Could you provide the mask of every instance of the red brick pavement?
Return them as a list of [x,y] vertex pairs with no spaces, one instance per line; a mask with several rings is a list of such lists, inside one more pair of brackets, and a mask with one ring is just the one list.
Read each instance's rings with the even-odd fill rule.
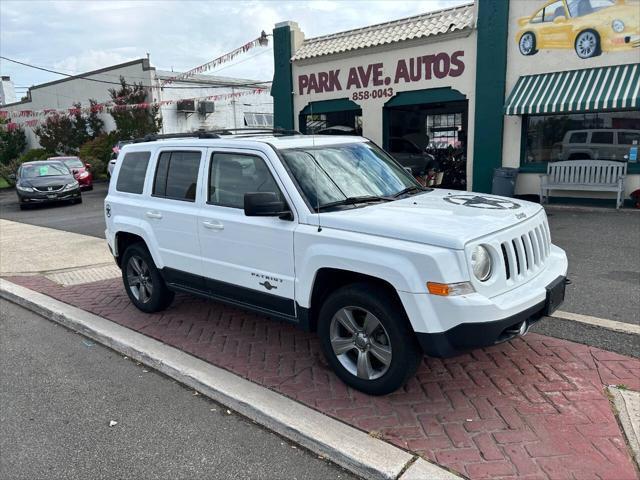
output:
[[610,384],[622,384],[640,391],[640,360],[563,340],[532,334],[514,341],[445,360],[426,357],[417,374],[402,390],[384,397],[371,397],[346,387],[329,369],[322,356],[316,336],[289,325],[240,310],[188,296],[178,295],[173,306],[164,313],[149,315],[138,311],[130,303],[118,279],[64,288],[41,277],[15,277],[10,280],[91,312],[148,335],[274,390],[360,429],[381,434],[388,441],[472,478],[533,479],[634,479],[638,477],[603,387]]

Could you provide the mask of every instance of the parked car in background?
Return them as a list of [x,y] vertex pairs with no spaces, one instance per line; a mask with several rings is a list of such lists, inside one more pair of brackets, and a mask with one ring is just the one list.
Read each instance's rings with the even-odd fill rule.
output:
[[355,128],[349,126],[339,125],[334,125],[317,131],[317,134],[322,135],[358,135],[358,134]]
[[63,162],[56,160],[25,162],[19,168],[16,175],[16,191],[21,210],[29,205],[65,201],[72,203],[81,203],[82,201],[79,182],[74,177],[70,170]]
[[121,148],[125,145],[131,143],[131,141],[119,141],[113,148],[110,160],[107,167],[107,175],[110,180],[114,169],[116,164],[118,154]]
[[573,130],[567,131],[559,147],[560,150],[557,156],[558,160],[569,160],[592,159],[626,161],[629,154],[630,149],[634,141],[640,143],[640,130],[626,129],[586,129],[582,130]]
[[93,190],[93,176],[91,170],[90,172],[91,165],[82,161],[78,156],[61,156],[59,157],[50,157],[48,160],[63,162],[69,169],[72,173],[74,177],[79,183],[81,189],[89,190]]
[[437,162],[433,156],[426,152],[426,147],[422,148],[414,141],[409,138],[403,137],[393,137],[389,139],[389,146],[388,151],[395,160],[402,165],[405,169],[410,170],[413,176],[424,184],[424,180],[429,176],[430,171],[438,169]]
[[635,0],[550,0],[530,16],[518,18],[519,30],[516,37],[520,53],[525,56],[534,55],[540,49],[574,49],[578,57],[583,59],[595,57],[603,52],[631,50],[640,46],[640,4]]

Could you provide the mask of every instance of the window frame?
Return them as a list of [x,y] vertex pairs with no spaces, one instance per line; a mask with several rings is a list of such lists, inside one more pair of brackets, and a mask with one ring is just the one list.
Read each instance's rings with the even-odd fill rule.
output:
[[[156,152],[155,164],[154,167],[155,169],[150,188],[151,188],[150,196],[154,198],[192,203],[196,203],[198,196],[199,186],[198,184],[200,180],[201,174],[203,154],[205,151],[201,149],[173,149],[169,147],[167,148],[161,149]],[[162,154],[167,152],[172,154],[175,153],[198,153],[200,156],[196,181],[196,190],[195,199],[191,199],[167,196],[168,195],[159,195],[154,193],[157,178],[159,169],[159,161]],[[167,179],[171,163],[171,156],[169,159],[169,165],[167,171]],[[166,192],[166,185],[165,190]]]
[[[119,194],[134,195],[140,196],[144,195],[148,177],[148,173],[149,167],[152,162],[153,154],[153,150],[133,150],[129,151],[123,152],[124,154],[121,160],[117,161],[116,165],[118,165],[118,172],[116,181],[114,187],[115,191]],[[121,190],[118,189],[118,183],[121,177],[122,168],[127,155],[132,154],[141,154],[139,153],[148,154],[147,163],[146,168],[144,172],[141,191],[139,193]]]
[[207,169],[205,195],[205,205],[223,208],[228,208],[236,211],[240,210],[244,213],[244,207],[237,207],[215,203],[210,201],[211,195],[211,183],[213,163],[213,158],[216,154],[235,155],[256,158],[264,162],[265,166],[278,190],[276,193],[279,193],[280,197],[287,207],[287,209],[293,213],[288,197],[284,194],[284,190],[278,182],[277,177],[272,170],[267,159],[262,156],[258,153],[251,153],[235,150],[210,150],[208,157],[208,164],[205,164],[205,168]]

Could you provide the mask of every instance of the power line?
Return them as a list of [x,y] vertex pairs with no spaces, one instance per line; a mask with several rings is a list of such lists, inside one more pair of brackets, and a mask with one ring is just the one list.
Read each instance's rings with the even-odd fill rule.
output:
[[[79,80],[93,81],[94,82],[120,86],[121,82],[112,82],[112,81],[90,78],[80,75],[73,75],[50,69],[33,65],[3,56],[0,56],[1,59],[24,66],[35,69]],[[240,88],[245,87],[257,87],[271,82],[268,81],[255,82],[247,83],[216,83],[210,86],[198,87],[190,86],[186,87],[166,86],[160,87],[164,89],[182,89],[205,88],[227,88],[236,87]],[[158,88],[160,86],[152,85],[141,85],[145,88]]]

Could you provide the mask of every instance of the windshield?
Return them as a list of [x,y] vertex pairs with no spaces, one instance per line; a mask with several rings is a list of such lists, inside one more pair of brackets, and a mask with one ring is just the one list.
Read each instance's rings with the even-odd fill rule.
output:
[[67,167],[72,168],[80,168],[84,167],[83,163],[82,162],[79,158],[70,158],[68,159],[64,159],[63,161]]
[[568,0],[568,6],[569,12],[571,17],[576,17],[586,15],[611,6],[615,4],[614,0]]
[[380,149],[370,143],[354,143],[348,144],[311,148],[282,150],[282,155],[293,176],[309,204],[315,209],[338,203],[350,198],[363,197],[392,197],[409,188],[421,188],[411,175]]
[[65,175],[69,175],[69,170],[60,161],[55,163],[47,163],[28,165],[23,165],[21,169],[21,178],[32,178]]

